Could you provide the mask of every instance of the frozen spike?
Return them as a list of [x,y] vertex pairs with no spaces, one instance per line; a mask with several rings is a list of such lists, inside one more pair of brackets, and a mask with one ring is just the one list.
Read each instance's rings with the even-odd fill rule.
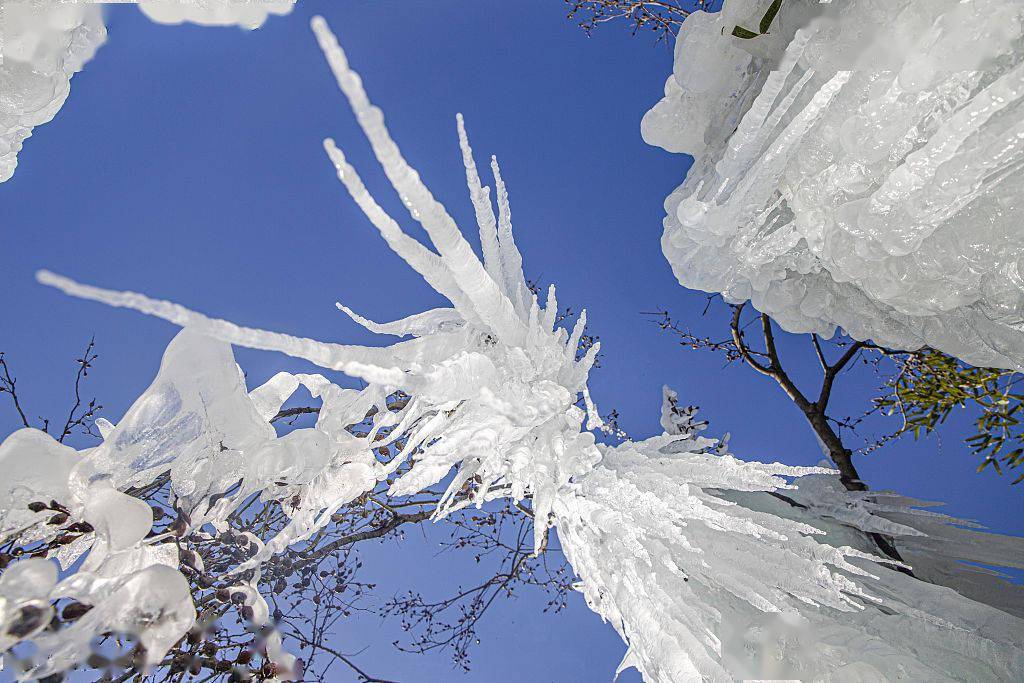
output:
[[324,140],[324,148],[336,168],[338,177],[353,198],[380,233],[390,248],[410,266],[424,277],[428,284],[454,304],[466,318],[478,320],[473,305],[460,289],[443,259],[403,232],[398,224],[380,207],[367,190],[356,170],[347,161],[343,153],[330,137]]
[[336,303],[337,308],[342,311],[355,322],[373,333],[397,336],[405,336],[410,335],[418,337],[426,336],[441,330],[449,330],[461,326],[465,322],[462,316],[456,309],[448,308],[440,308],[427,311],[388,323],[377,323],[359,315],[341,303]]
[[102,438],[105,439],[112,432],[115,427],[115,425],[105,418],[98,418],[94,423]]
[[491,156],[491,167],[495,182],[499,212],[497,232],[505,290],[521,312],[525,314],[530,300],[530,295],[523,272],[523,261],[514,239],[512,229],[510,202],[506,186],[502,178],[496,155]]
[[338,370],[354,360],[365,363],[393,365],[402,363],[388,349],[340,345],[253,328],[243,327],[224,320],[210,318],[169,301],[152,299],[136,292],[110,290],[78,283],[66,277],[41,269],[35,276],[39,282],[75,297],[99,302],[110,306],[130,309],[159,318],[204,335],[238,346],[264,350],[276,351],[307,360],[321,367]]
[[582,392],[584,399],[587,415],[586,429],[590,430],[601,430],[605,426],[598,409],[591,397],[588,387],[584,385]]
[[584,333],[587,322],[587,312],[584,308],[578,317],[568,341],[565,346],[565,354],[570,360],[575,360],[578,347]]
[[583,358],[579,361],[577,371],[578,372],[585,377],[592,368],[595,362],[601,346],[601,342],[597,341],[589,348]]
[[462,114],[458,112],[456,116],[458,136],[466,173],[467,184],[478,224],[484,265],[491,278],[502,287],[505,294],[511,298],[511,293],[504,289],[504,283],[501,274],[500,256],[496,230],[496,220],[487,189],[482,186],[469,141]]
[[408,165],[387,130],[382,112],[371,104],[359,78],[350,68],[346,57],[337,40],[321,17],[315,17],[310,24],[342,91],[347,98],[358,121],[386,175],[414,218],[423,226],[455,280],[463,295],[473,303],[477,316],[499,336],[515,343],[522,339],[525,330],[510,301],[490,277],[451,217],[420,180],[418,173]]
[[549,332],[553,331],[556,317],[558,313],[558,304],[556,294],[556,289],[553,282],[549,287],[547,294],[547,298],[544,311],[544,326],[545,332]]

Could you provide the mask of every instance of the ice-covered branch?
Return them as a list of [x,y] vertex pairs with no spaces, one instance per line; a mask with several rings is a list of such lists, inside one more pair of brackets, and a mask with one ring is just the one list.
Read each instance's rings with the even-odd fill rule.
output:
[[[522,281],[522,257],[513,241],[507,193],[494,162],[497,217],[479,180],[463,125],[458,127],[468,185],[484,247],[482,261],[470,248],[452,219],[406,163],[323,19],[312,24],[336,77],[392,183],[431,238],[436,253],[414,242],[380,209],[335,145],[326,146],[343,183],[390,246],[455,306],[383,325],[341,309],[373,332],[414,337],[382,348],[352,347],[241,327],[137,294],[97,289],[44,272],[39,279],[70,294],[155,315],[185,328],[169,346],[155,381],[96,448],[78,453],[35,430],[21,429],[0,445],[0,466],[8,477],[0,488],[2,533],[50,533],[33,501],[66,500],[66,515],[95,529],[60,560],[86,559],[61,581],[46,558],[16,562],[0,579],[1,648],[31,638],[50,656],[26,675],[44,675],[80,662],[89,637],[128,630],[143,640],[151,663],[192,625],[193,612],[174,539],[223,527],[250,499],[276,500],[288,519],[275,533],[246,539],[252,553],[223,576],[257,630],[270,629],[265,649],[279,676],[300,677],[300,667],[283,649],[260,585],[261,569],[278,551],[315,537],[338,509],[387,481],[392,497],[444,488],[431,502],[433,519],[499,498],[509,498],[533,514],[533,549],[540,552],[554,527],[591,608],[612,623],[629,646],[623,666],[637,666],[649,681],[731,680],[735,677],[881,680],[892,671],[916,680],[1020,678],[1024,673],[1019,597],[981,581],[959,581],[954,559],[972,543],[985,562],[1020,566],[1020,542],[966,531],[971,541],[944,529],[957,521],[919,514],[915,502],[835,488],[832,470],[743,461],[728,453],[727,441],[700,436],[705,427],[667,390],[662,415],[666,434],[612,448],[597,444],[590,429],[601,425],[586,385],[599,345],[576,359],[586,320],[582,314],[571,333],[556,324],[558,305],[553,286],[543,307]],[[288,353],[368,381],[364,390],[344,389],[321,376],[281,374],[248,392],[228,344]],[[314,426],[278,436],[270,422],[299,385],[323,401]],[[151,486],[165,476],[180,510],[173,526],[154,534],[151,508],[125,492]],[[848,76],[828,78],[802,112],[786,124],[786,136],[797,138],[841,95]],[[872,533],[908,540],[914,560],[935,585],[895,571],[893,558],[877,558]],[[44,634],[50,603],[66,594],[94,607],[72,630]],[[959,539],[955,555],[919,539],[928,533]],[[409,399],[387,403],[397,390]],[[818,496],[800,499],[805,486]]]

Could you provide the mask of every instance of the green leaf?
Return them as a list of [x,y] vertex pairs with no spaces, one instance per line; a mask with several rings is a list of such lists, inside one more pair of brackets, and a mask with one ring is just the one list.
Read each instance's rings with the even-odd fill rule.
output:
[[750,39],[755,38],[760,34],[754,33],[754,32],[740,26],[735,26],[732,32],[733,36],[743,39]]
[[767,33],[770,26],[777,14],[782,4],[782,0],[774,0],[760,22],[759,29],[761,34]]

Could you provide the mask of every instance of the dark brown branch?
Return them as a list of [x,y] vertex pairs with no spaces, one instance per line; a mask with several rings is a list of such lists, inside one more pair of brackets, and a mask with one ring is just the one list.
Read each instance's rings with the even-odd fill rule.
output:
[[761,374],[774,378],[774,374],[770,368],[761,364],[753,357],[753,353],[746,344],[743,338],[743,332],[740,326],[740,317],[746,302],[733,306],[733,315],[730,327],[733,341],[740,355],[746,363]]
[[324,651],[331,655],[346,665],[359,676],[360,683],[398,683],[387,679],[378,678],[368,674],[354,663],[349,657],[336,650],[325,645],[321,642],[313,642],[303,635],[299,629],[292,627],[292,631],[287,635],[301,644],[316,648]]
[[814,408],[784,370],[776,346],[770,318],[764,313],[760,315],[766,350],[770,360],[771,375],[797,405],[800,409],[806,413]]
[[812,333],[811,338],[815,351],[823,372],[827,372],[829,366],[820,343],[819,337],[816,333]]
[[31,426],[20,404],[16,389],[16,379],[11,374],[3,352],[0,352],[0,367],[3,371],[3,375],[0,379],[0,393],[6,393],[10,394],[17,412],[24,426],[30,428]]
[[71,434],[72,428],[76,426],[84,426],[87,420],[91,418],[101,406],[97,406],[94,398],[89,404],[86,412],[81,415],[76,415],[82,403],[81,393],[80,392],[82,379],[88,376],[88,370],[92,367],[91,363],[99,357],[93,351],[95,344],[94,336],[88,344],[82,357],[76,360],[79,365],[74,382],[74,401],[58,440],[61,444],[67,436]]
[[299,407],[284,409],[280,410],[277,414],[270,419],[271,423],[287,418],[305,414],[316,414],[320,412],[320,406],[305,406],[303,407]]
[[[284,419],[305,414],[318,414],[321,409],[319,406],[305,406],[283,409],[270,419],[271,423]],[[406,396],[401,396],[388,405],[388,411],[397,412],[405,408],[408,404],[410,399]],[[377,407],[372,407],[366,413],[364,420],[372,418],[378,411]]]
[[[649,29],[656,32],[659,40],[667,40],[674,36],[674,32],[677,28],[693,10],[685,8],[676,0],[564,0],[570,7],[567,15],[568,19],[579,19],[578,24],[589,36],[598,25],[618,19],[626,19],[632,26],[632,32],[635,36],[640,30]],[[695,9],[703,9],[705,0],[697,0],[692,3]]]
[[385,524],[369,530],[354,533],[340,537],[328,544],[318,549],[295,564],[296,568],[309,564],[322,557],[330,555],[347,546],[363,541],[382,537],[406,523],[417,523],[430,518],[433,513],[433,510],[422,510],[414,513],[393,515]]
[[864,348],[865,344],[862,342],[853,342],[846,351],[836,363],[825,366],[824,376],[817,404],[819,410],[823,412],[826,408],[831,395],[832,388],[836,377],[841,370],[853,359],[856,354]]

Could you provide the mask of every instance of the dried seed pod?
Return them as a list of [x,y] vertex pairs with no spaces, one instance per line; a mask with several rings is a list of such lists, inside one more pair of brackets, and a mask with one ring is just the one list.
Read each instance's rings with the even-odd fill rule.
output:
[[86,664],[90,667],[100,669],[108,667],[111,663],[109,659],[101,654],[93,652],[95,653],[90,654],[86,660]]
[[76,602],[71,602],[64,606],[61,613],[61,618],[66,621],[73,621],[78,619],[92,609],[92,606],[75,601]]
[[19,639],[24,638],[46,626],[50,621],[52,614],[51,608],[34,605],[26,605],[21,607],[14,619],[10,622],[6,629],[6,634]]
[[50,525],[62,525],[67,522],[69,517],[67,513],[60,512],[50,517],[47,523]]

